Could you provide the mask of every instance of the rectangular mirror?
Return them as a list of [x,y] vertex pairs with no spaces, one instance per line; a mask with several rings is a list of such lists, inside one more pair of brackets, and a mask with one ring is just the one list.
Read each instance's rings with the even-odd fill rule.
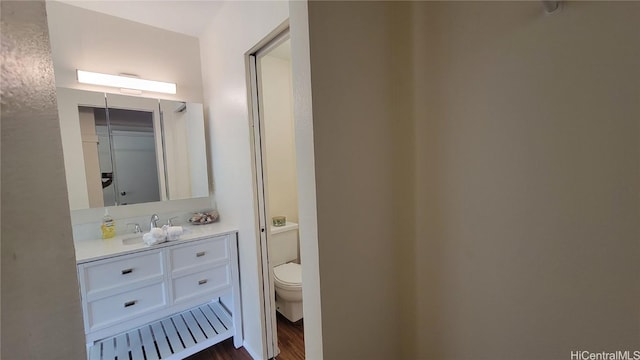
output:
[[182,102],[162,99],[160,102],[161,122],[163,137],[165,180],[168,198],[172,200],[200,197],[205,197],[209,195],[205,141],[203,110],[202,104]]
[[85,175],[87,179],[87,188],[89,200],[89,207],[100,207],[160,201],[160,191],[158,179],[158,168],[154,135],[153,112],[112,108],[107,109],[79,106],[79,113],[85,165]]
[[201,104],[188,103],[114,94],[108,94],[58,87],[58,103],[70,205],[72,210],[203,197],[209,196],[208,183],[203,108]]

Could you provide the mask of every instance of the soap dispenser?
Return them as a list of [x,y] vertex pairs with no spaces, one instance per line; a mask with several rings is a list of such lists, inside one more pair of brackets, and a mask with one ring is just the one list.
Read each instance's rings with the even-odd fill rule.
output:
[[107,208],[105,208],[105,213],[103,217],[103,221],[101,226],[102,236],[103,239],[109,239],[114,237],[116,232],[115,231],[115,222],[111,216],[110,215]]

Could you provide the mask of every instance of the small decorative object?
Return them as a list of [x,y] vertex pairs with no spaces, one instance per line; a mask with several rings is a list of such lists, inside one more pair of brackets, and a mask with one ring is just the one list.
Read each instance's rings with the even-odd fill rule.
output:
[[286,224],[286,217],[284,216],[275,216],[272,218],[272,222],[273,226],[279,227],[287,225]]
[[211,210],[213,211],[204,212],[200,212],[194,213],[192,217],[189,220],[189,222],[195,225],[199,225],[208,224],[215,222],[219,217],[219,214],[217,210]]

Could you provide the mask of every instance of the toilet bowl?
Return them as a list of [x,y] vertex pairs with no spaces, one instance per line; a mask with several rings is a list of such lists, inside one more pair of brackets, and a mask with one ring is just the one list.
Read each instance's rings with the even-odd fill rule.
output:
[[274,282],[276,297],[276,310],[286,317],[289,321],[296,322],[302,318],[302,286],[301,265],[294,263],[286,263],[274,267]]
[[273,268],[275,294],[276,302],[276,310],[293,322],[300,320],[302,317],[302,287],[301,266],[298,262],[298,251],[299,247],[298,238],[298,224],[290,222],[286,222],[285,226],[272,227],[269,240],[270,252],[270,263]]

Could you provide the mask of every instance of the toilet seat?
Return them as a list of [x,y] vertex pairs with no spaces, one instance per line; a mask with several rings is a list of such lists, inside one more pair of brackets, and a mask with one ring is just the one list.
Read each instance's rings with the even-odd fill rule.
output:
[[274,267],[274,281],[277,287],[285,289],[292,289],[290,290],[300,289],[302,286],[301,265],[294,263],[287,263]]

